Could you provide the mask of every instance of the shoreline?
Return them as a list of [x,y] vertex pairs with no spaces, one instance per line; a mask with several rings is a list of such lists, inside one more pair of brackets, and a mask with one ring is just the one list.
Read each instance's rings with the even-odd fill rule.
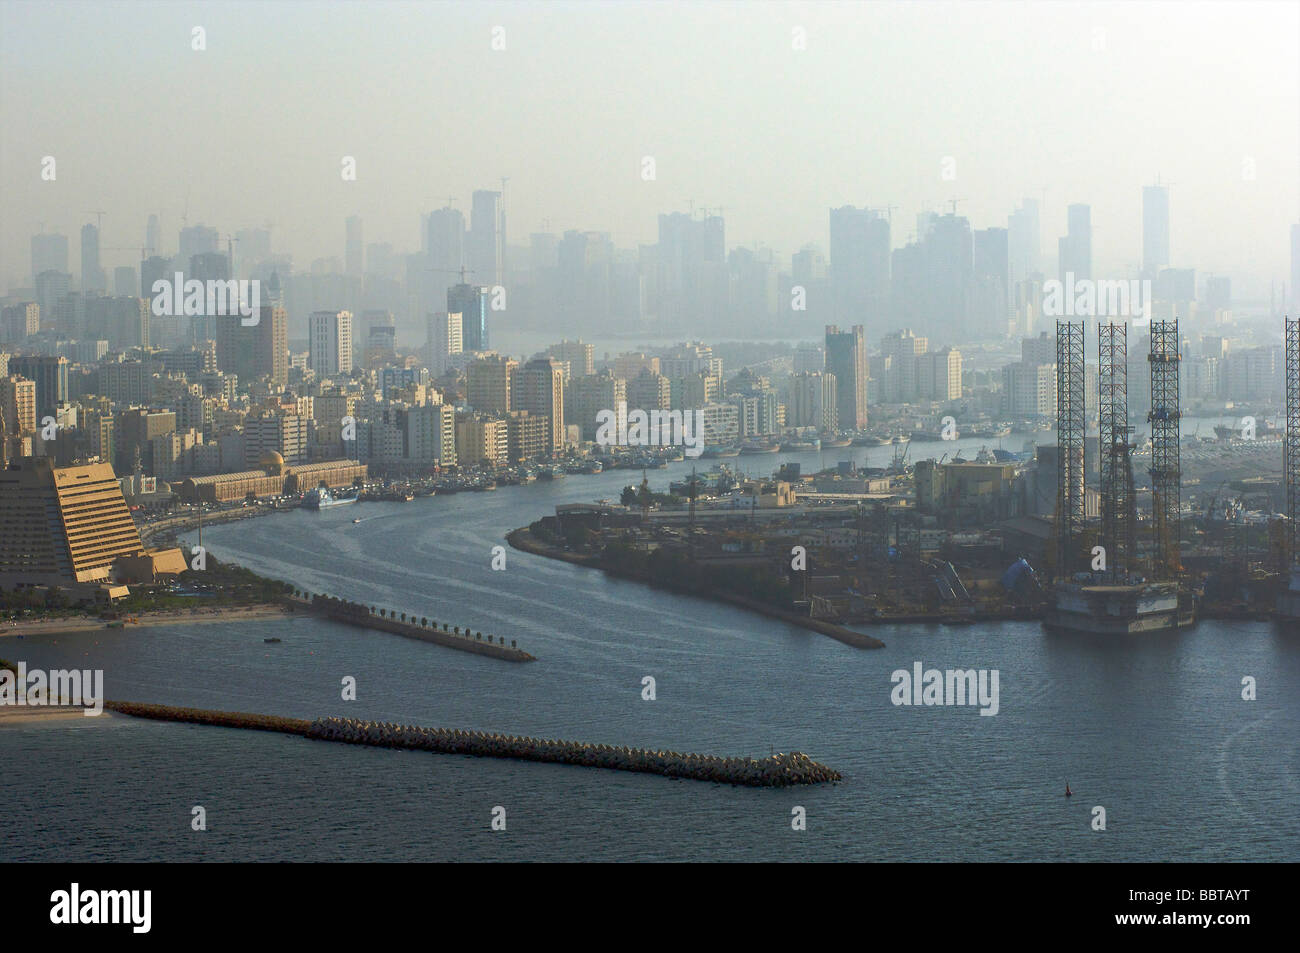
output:
[[723,592],[705,593],[680,587],[672,587],[637,574],[613,570],[602,566],[596,557],[584,556],[556,549],[536,539],[526,527],[520,527],[506,534],[506,540],[515,549],[535,555],[555,559],[602,572],[611,577],[624,579],[683,594],[726,604],[825,635],[856,648],[872,649],[885,647],[886,643],[879,639],[829,621],[802,616],[735,594]]
[[[213,623],[259,621],[294,618],[296,614],[280,605],[269,603],[260,603],[251,605],[222,608],[168,609],[133,616],[139,621],[129,622],[123,621],[122,632],[137,628],[177,624],[208,624]],[[0,637],[75,634],[104,630],[115,631],[109,628],[109,620],[87,617],[77,617],[72,619],[47,620],[21,623],[14,626],[5,625],[0,628]]]

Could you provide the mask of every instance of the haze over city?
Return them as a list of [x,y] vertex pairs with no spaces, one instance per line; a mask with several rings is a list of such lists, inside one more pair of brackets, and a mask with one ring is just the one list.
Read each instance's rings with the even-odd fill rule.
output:
[[[511,241],[525,242],[532,231],[606,230],[618,248],[655,242],[657,214],[721,208],[728,247],[764,245],[786,260],[808,241],[827,248],[827,209],[846,204],[893,208],[893,248],[915,236],[917,212],[956,210],[976,228],[1001,226],[1023,197],[1039,199],[1045,249],[1064,233],[1067,204],[1091,205],[1096,267],[1122,278],[1141,264],[1140,188],[1158,181],[1170,184],[1172,264],[1231,276],[1240,295],[1261,300],[1287,276],[1287,228],[1300,217],[1300,84],[1295,55],[1300,18],[1296,4],[617,4],[77,4],[78,31],[64,30],[67,5],[12,3],[1,6],[5,134],[0,144],[4,183],[0,276],[16,287],[30,284],[27,236],[45,228],[71,237],[102,208],[105,266],[136,264],[148,214],[158,214],[169,254],[184,219],[228,232],[274,222],[274,248],[304,270],[313,259],[343,255],[343,218],[361,215],[368,242],[391,242],[398,251],[418,250],[420,217],[453,197],[467,215],[472,190],[505,187]],[[356,181],[340,179],[341,157],[356,157]],[[40,177],[45,155],[59,162],[56,182]],[[206,50],[191,49],[193,27],[206,30]],[[645,156],[655,159],[655,180],[641,178]]]

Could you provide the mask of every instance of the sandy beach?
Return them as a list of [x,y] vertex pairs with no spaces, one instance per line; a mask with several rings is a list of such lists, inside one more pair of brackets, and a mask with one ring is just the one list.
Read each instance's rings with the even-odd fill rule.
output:
[[76,719],[80,721],[92,721],[110,716],[107,711],[101,711],[100,715],[86,716],[84,707],[70,706],[0,705],[0,727],[53,720]]
[[[161,611],[129,617],[136,621],[125,621],[124,630],[145,626],[215,623],[225,623],[241,621],[258,621],[290,617],[294,614],[280,605],[272,604],[222,608],[204,607]],[[91,616],[81,616],[61,619],[16,623],[0,623],[0,638],[18,635],[72,634],[107,629],[107,621]]]

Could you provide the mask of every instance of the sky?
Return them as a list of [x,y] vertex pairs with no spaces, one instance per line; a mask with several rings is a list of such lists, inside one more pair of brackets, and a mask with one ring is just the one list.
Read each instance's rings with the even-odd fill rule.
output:
[[[1289,229],[1300,213],[1300,2],[1159,3],[969,2],[760,3],[480,3],[434,2],[105,3],[0,1],[0,281],[28,283],[30,235],[42,228],[69,235],[72,270],[78,271],[80,227],[102,211],[105,268],[137,261],[148,214],[160,214],[166,251],[174,251],[182,218],[230,233],[271,222],[274,246],[305,270],[313,258],[343,255],[345,217],[362,216],[366,242],[390,241],[400,250],[418,250],[420,214],[454,201],[467,214],[472,190],[505,186],[509,241],[521,245],[533,231],[607,230],[621,248],[655,241],[659,213],[722,207],[729,245],[767,246],[786,257],[810,241],[828,248],[827,208],[846,204],[892,207],[894,246],[910,239],[918,211],[956,208],[978,228],[999,226],[1025,195],[1043,202],[1043,252],[1053,258],[1070,202],[1092,204],[1095,272],[1127,273],[1141,258],[1141,186],[1170,183],[1172,264],[1234,277],[1234,290],[1287,280]],[[356,159],[356,181],[340,175],[343,156]],[[45,155],[57,161],[54,182],[40,176]],[[206,49],[193,50],[195,27],[203,29]],[[646,156],[654,158],[654,180],[642,176]]]

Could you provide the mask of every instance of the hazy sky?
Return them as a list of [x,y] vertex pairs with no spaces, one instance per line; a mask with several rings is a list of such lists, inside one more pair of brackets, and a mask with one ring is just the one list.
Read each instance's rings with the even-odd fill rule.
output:
[[[841,204],[894,205],[894,244],[907,241],[919,210],[946,209],[951,198],[976,227],[1000,226],[1022,195],[1043,198],[1044,253],[1054,257],[1068,202],[1092,204],[1096,271],[1137,266],[1141,249],[1140,187],[1160,177],[1171,184],[1172,263],[1235,277],[1286,280],[1289,225],[1300,218],[1300,3],[632,3],[117,3],[0,1],[0,279],[25,284],[31,233],[43,226],[68,234],[74,274],[86,210],[105,209],[102,245],[139,248],[149,212],[161,213],[166,249],[174,252],[182,214],[226,232],[271,222],[276,251],[291,251],[302,269],[316,256],[343,255],[344,217],[361,214],[367,240],[417,248],[420,214],[454,197],[465,212],[474,188],[496,188],[505,175],[511,243],[543,227],[609,230],[620,247],[654,240],[659,212],[724,206],[729,245],[764,243],[787,256],[809,240],[827,246],[827,208]],[[138,262],[138,252],[104,252],[104,267]],[[358,181],[341,181],[340,160],[357,159]],[[41,158],[57,159],[57,181],[41,181]],[[655,157],[656,181],[641,180],[641,158]],[[206,29],[206,51],[190,48],[195,25]],[[944,156],[955,159],[956,181],[940,179]],[[806,50],[793,50],[794,28],[806,30]],[[494,27],[503,28],[506,50],[492,50]]]

